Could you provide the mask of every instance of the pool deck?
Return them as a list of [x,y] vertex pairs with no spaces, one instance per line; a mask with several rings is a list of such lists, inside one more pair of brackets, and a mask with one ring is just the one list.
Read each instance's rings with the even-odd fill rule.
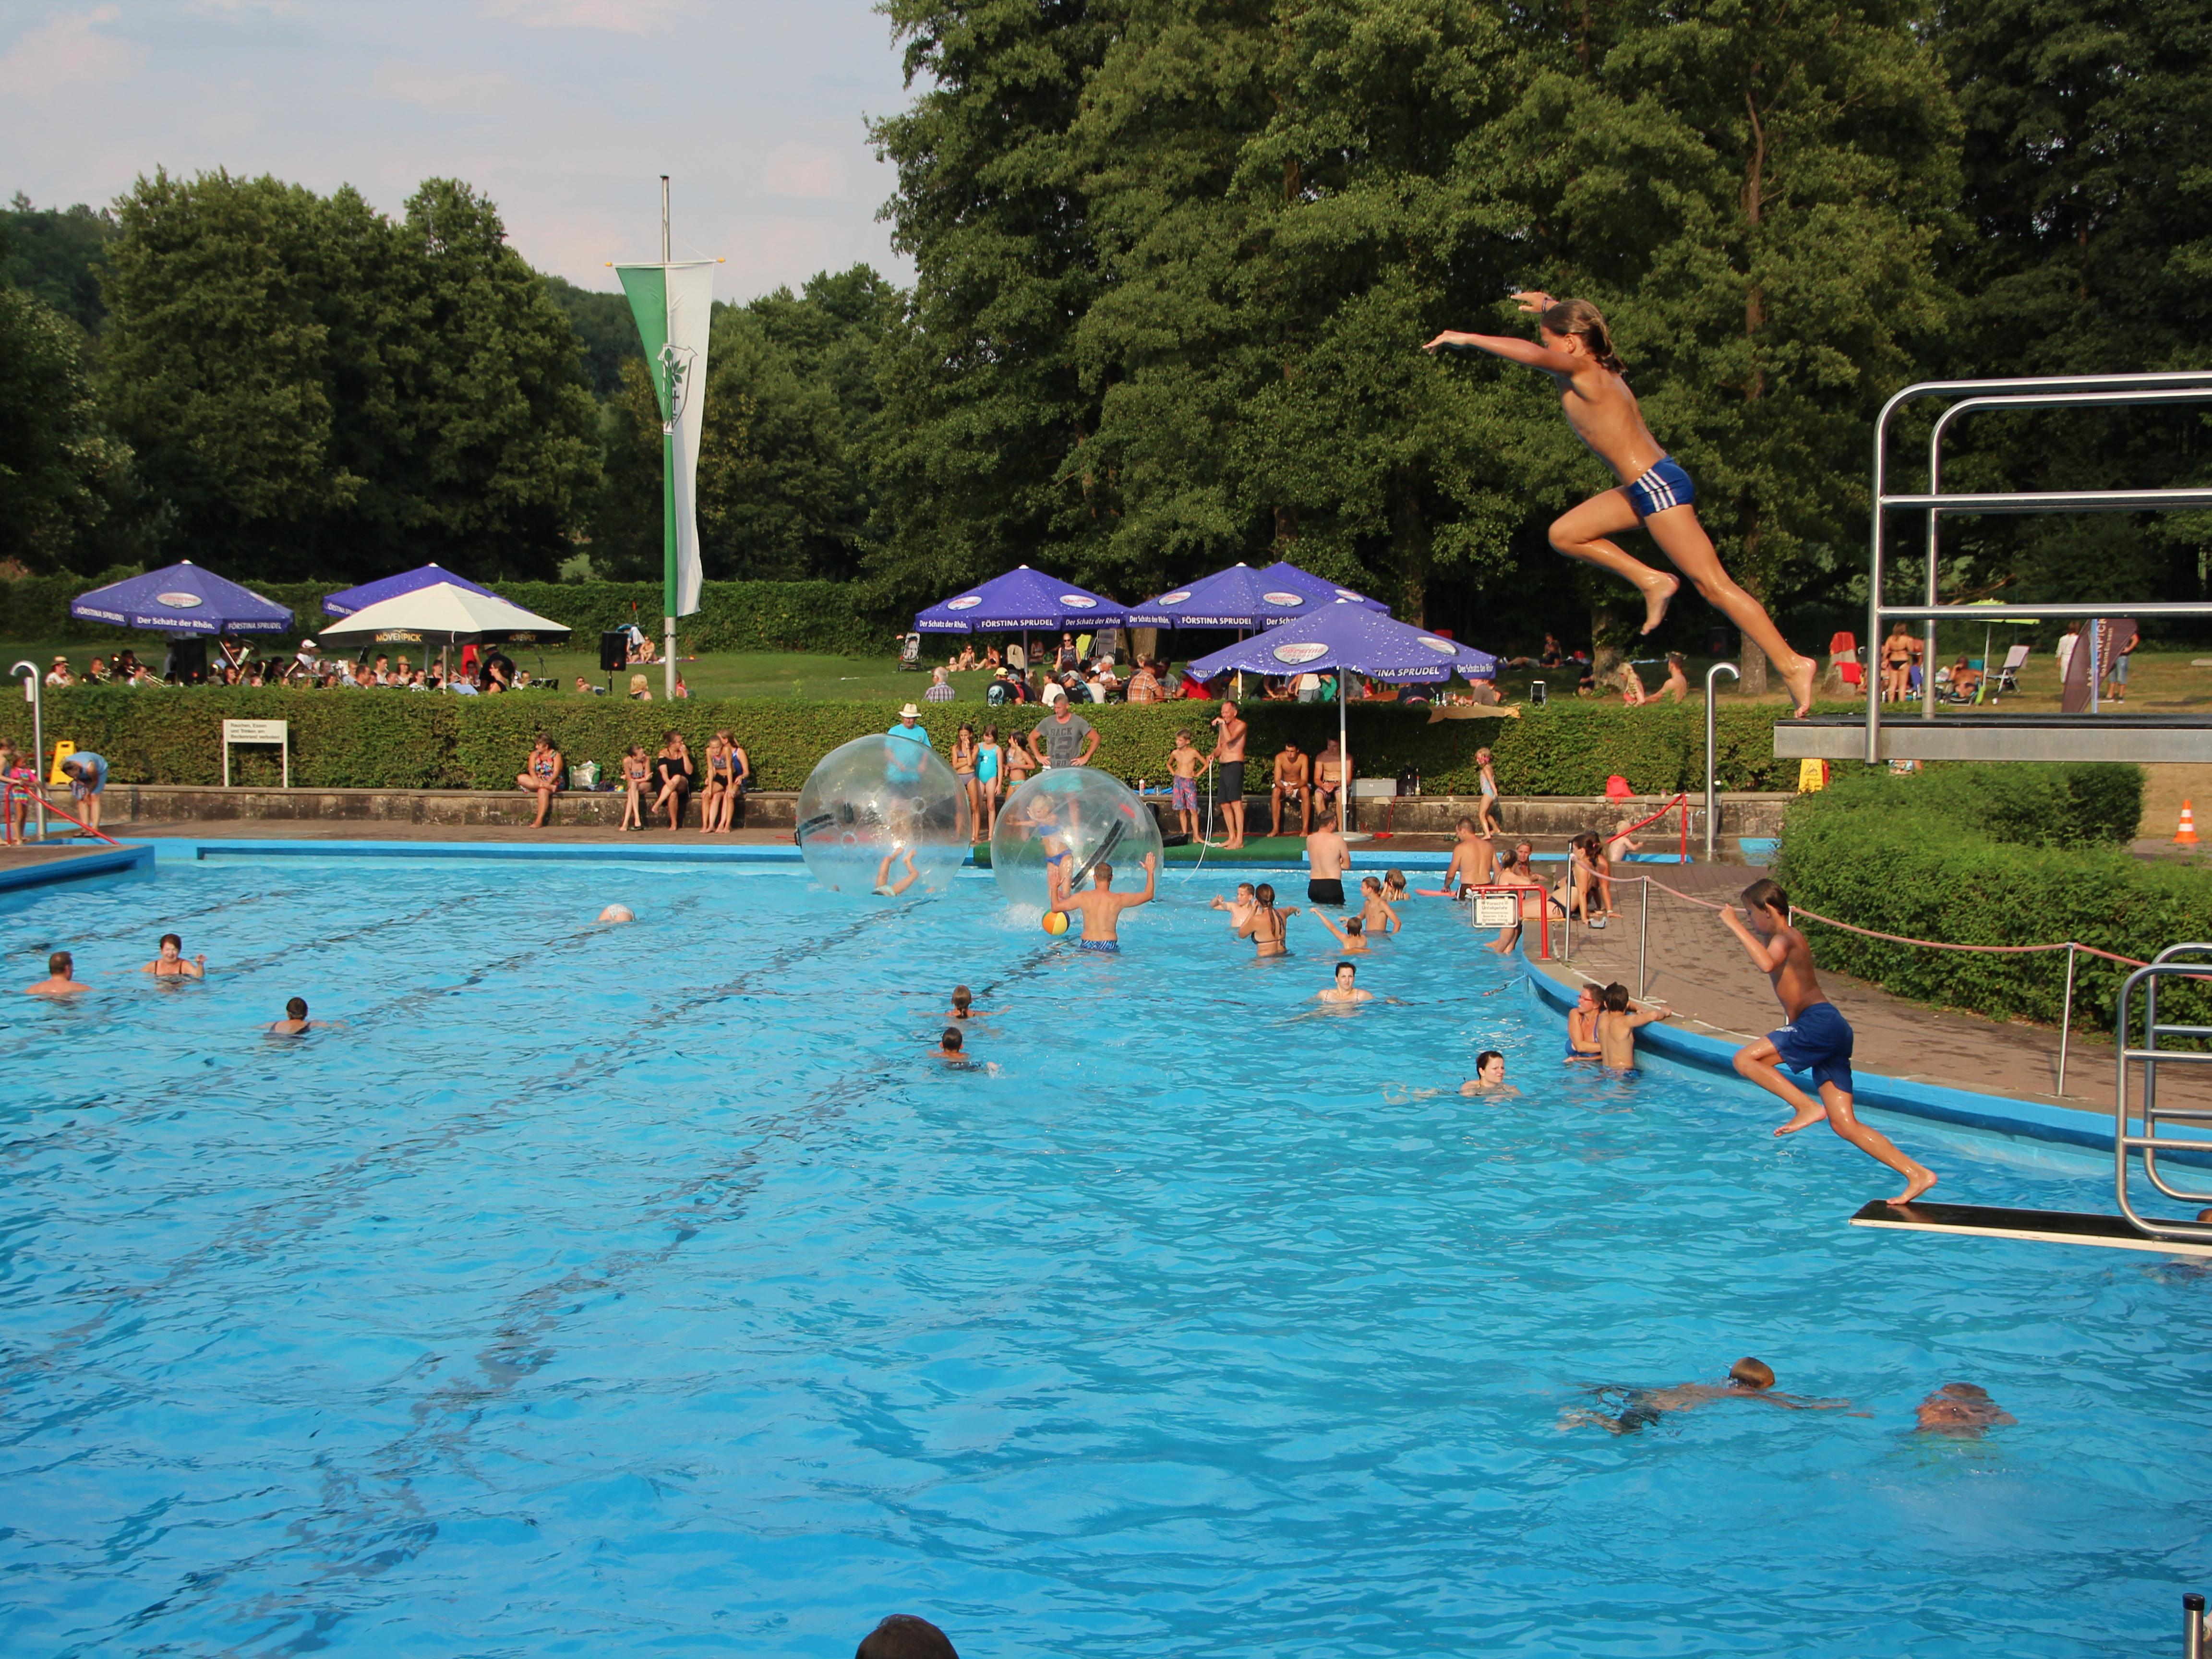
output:
[[116,874],[146,867],[152,860],[151,848],[127,844],[118,847],[88,839],[0,847],[0,893],[46,887],[59,883]]
[[[1821,986],[1854,1028],[1862,1099],[1880,1105],[1886,1085],[1898,1085],[1897,1109],[1918,1111],[1949,1095],[1982,1097],[1996,1107],[2015,1103],[2064,1139],[2110,1146],[2115,1052],[2107,1037],[2075,1029],[2069,1048],[2065,1095],[2057,1094],[2057,1030],[2036,1025],[2002,1023],[1900,1000],[1864,982],[1823,969]],[[1652,902],[1646,947],[1647,1000],[1668,1003],[1673,1017],[1639,1035],[1653,1051],[1709,1064],[1783,1023],[1771,988],[1715,914],[1648,888]],[[1571,1000],[1582,983],[1620,981],[1636,990],[1638,931],[1636,892],[1616,892],[1620,915],[1602,931],[1574,928],[1571,961],[1528,962]],[[1656,866],[1650,873],[1683,892],[1715,902],[1735,897],[1750,873],[1740,866]],[[2212,1105],[2212,1068],[2162,1067],[2160,1096],[2176,1103]]]

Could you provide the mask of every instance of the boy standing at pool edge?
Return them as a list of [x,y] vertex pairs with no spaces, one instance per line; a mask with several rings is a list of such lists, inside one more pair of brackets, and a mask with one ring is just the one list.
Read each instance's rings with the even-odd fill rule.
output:
[[[1794,1115],[1774,1133],[1785,1136],[1825,1119],[1839,1136],[1905,1177],[1906,1190],[1887,1202],[1905,1206],[1937,1183],[1935,1174],[1905,1156],[1886,1136],[1856,1121],[1852,1105],[1852,1030],[1818,986],[1808,945],[1790,922],[1787,895],[1773,880],[1763,878],[1747,886],[1741,895],[1750,926],[1723,907],[1721,918],[1771,981],[1790,1023],[1735,1054],[1735,1069],[1791,1105]],[[1781,1073],[1781,1066],[1811,1071],[1820,1099],[1812,1099]]]

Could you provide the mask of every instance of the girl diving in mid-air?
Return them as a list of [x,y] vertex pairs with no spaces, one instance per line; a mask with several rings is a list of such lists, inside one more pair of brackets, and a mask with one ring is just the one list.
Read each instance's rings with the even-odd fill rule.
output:
[[1790,647],[1759,602],[1729,578],[1697,517],[1693,486],[1686,472],[1658,445],[1644,423],[1600,312],[1587,302],[1526,291],[1518,295],[1521,310],[1540,317],[1540,342],[1446,330],[1425,344],[1424,350],[1474,348],[1550,374],[1560,389],[1564,410],[1573,431],[1623,482],[1564,514],[1549,529],[1550,542],[1560,553],[1612,569],[1643,591],[1647,613],[1642,632],[1648,635],[1660,624],[1680,581],[1629,555],[1610,538],[1641,525],[1701,594],[1764,651],[1789,688],[1799,718],[1809,712],[1817,665]]

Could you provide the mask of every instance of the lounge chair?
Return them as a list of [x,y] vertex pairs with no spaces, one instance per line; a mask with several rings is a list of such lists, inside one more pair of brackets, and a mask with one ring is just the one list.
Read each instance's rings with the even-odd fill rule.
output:
[[2015,644],[2009,647],[2005,659],[1996,675],[1992,692],[2019,691],[2016,676],[2019,670],[2024,666],[2031,653],[2031,647],[2024,644]]

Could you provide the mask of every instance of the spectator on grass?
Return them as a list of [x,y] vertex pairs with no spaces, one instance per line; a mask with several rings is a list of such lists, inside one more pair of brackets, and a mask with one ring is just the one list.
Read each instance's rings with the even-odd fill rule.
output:
[[924,694],[924,701],[933,703],[943,703],[955,701],[956,692],[949,682],[949,672],[947,669],[940,667],[932,669],[932,683]]
[[1950,671],[1949,685],[1953,696],[1960,701],[1971,702],[1978,690],[1982,678],[1980,672],[1971,665],[1969,659],[1962,655],[1956,661]]
[[56,655],[52,660],[52,665],[45,677],[44,683],[48,687],[67,687],[76,683],[65,655]]
[[1690,694],[1690,688],[1686,677],[1685,659],[1680,652],[1668,652],[1666,656],[1667,678],[1660,694],[1676,704],[1684,702]]
[[633,673],[629,679],[628,696],[632,701],[652,702],[653,698],[647,676],[641,673]]
[[1054,676],[1063,676],[1079,668],[1082,657],[1072,632],[1063,632],[1060,643],[1055,653],[1053,666]]
[[1127,701],[1133,704],[1149,704],[1164,701],[1165,694],[1152,662],[1142,659],[1129,681],[1127,691]]
[[106,664],[102,658],[95,656],[91,661],[82,683],[88,684],[98,684],[109,683],[110,677]]
[[1121,690],[1121,683],[1115,670],[1115,659],[1109,656],[1101,659],[1091,680],[1095,702],[1102,702],[1110,699]]

